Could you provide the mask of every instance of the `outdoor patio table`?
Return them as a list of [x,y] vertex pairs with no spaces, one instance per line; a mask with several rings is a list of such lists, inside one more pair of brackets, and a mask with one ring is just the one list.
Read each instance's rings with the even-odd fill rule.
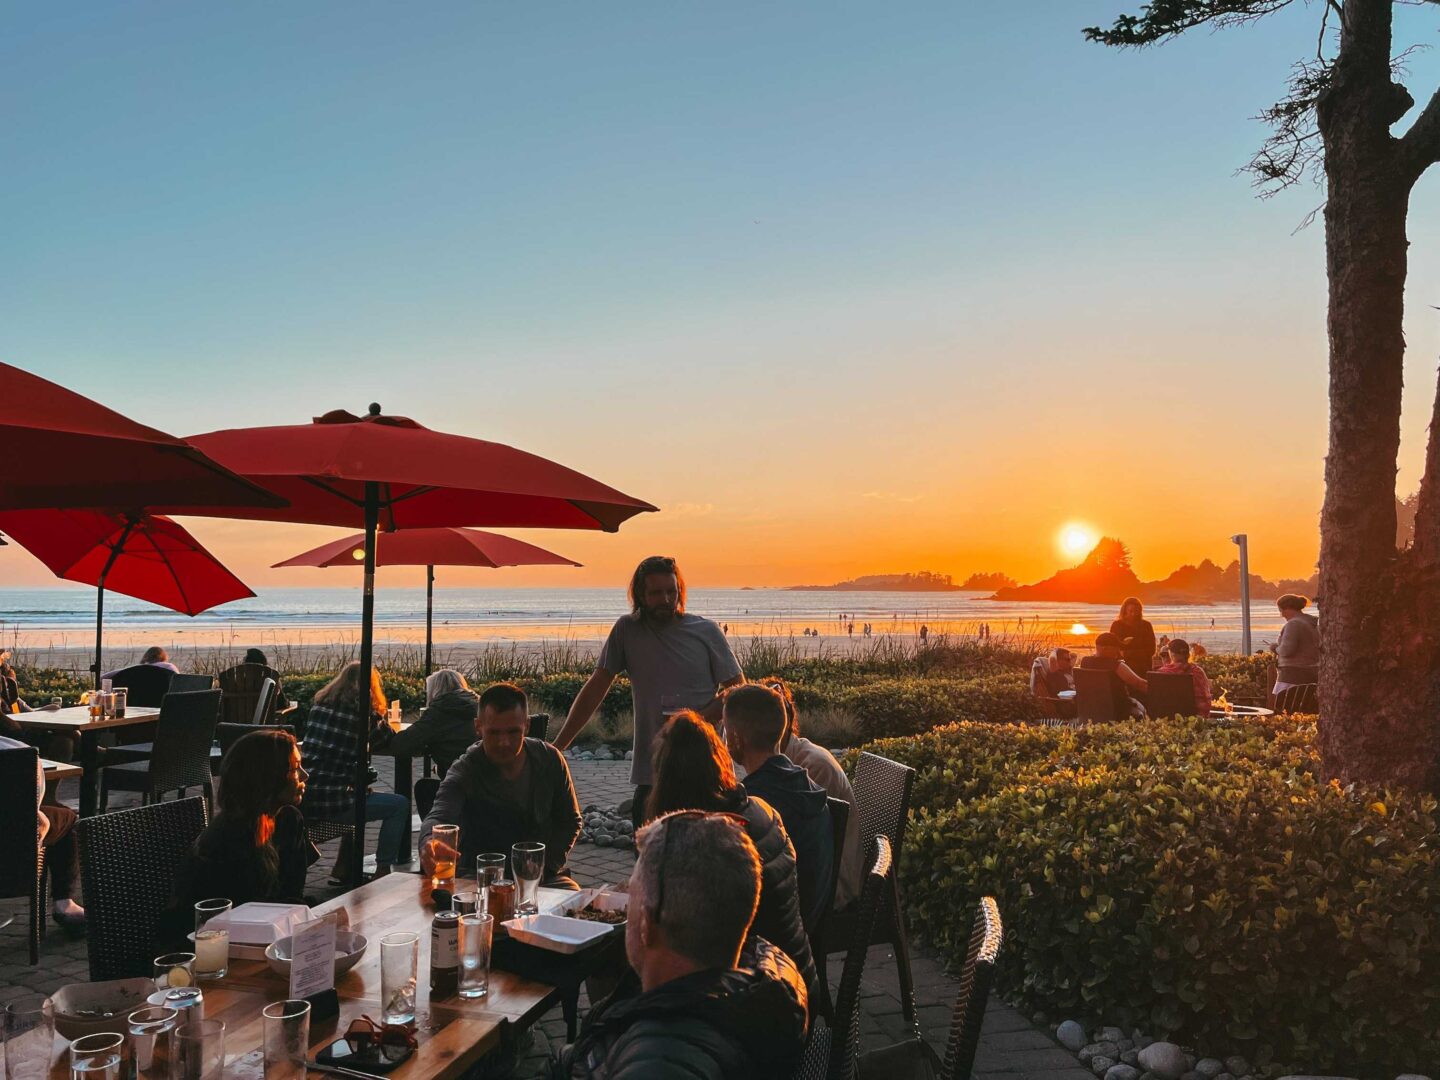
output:
[[153,724],[160,711],[156,708],[130,706],[122,718],[91,718],[87,706],[74,706],[56,711],[36,711],[16,714],[12,716],[22,729],[41,731],[61,731],[79,734],[80,741],[78,765],[83,772],[80,787],[80,816],[87,817],[95,813],[98,802],[99,771],[98,734],[102,731],[138,725]]
[[77,765],[57,762],[41,758],[40,762],[44,769],[45,781],[49,783],[71,778],[83,776],[83,770]]
[[[433,1077],[442,1080],[456,1080],[474,1067],[485,1054],[500,1044],[501,1020],[476,1014],[462,1005],[445,1002],[417,1010],[418,1048],[404,1065],[385,1075],[396,1080],[420,1080]],[[282,983],[274,993],[240,990],[213,983],[204,985],[206,1018],[224,1020],[226,1053],[225,1080],[264,1080],[262,1008],[284,998],[287,992]],[[342,998],[338,1017],[323,1021],[312,1018],[310,1033],[310,1056],[343,1034],[353,1020],[363,1015],[380,1020],[379,999]],[[57,1035],[50,1080],[70,1080],[67,1041]]]

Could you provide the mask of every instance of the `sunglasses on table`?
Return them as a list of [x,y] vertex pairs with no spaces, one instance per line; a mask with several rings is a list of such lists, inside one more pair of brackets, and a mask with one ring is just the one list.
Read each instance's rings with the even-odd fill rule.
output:
[[361,1016],[352,1021],[344,1036],[322,1049],[315,1059],[320,1063],[354,1068],[361,1071],[383,1074],[403,1064],[413,1053],[418,1045],[415,1033],[407,1026],[392,1024],[378,1024],[369,1017]]

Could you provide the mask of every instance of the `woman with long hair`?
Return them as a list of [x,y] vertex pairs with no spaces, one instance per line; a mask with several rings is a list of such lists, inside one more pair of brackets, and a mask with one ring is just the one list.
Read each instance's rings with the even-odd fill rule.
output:
[[756,848],[762,864],[762,883],[759,904],[751,930],[789,954],[810,988],[815,986],[817,974],[801,915],[794,849],[777,811],[762,799],[750,797],[736,779],[730,754],[712,726],[693,711],[684,710],[667,722],[658,734],[653,753],[654,782],[646,807],[646,821],[675,810],[697,810],[734,813],[744,820],[746,831]]
[[1121,604],[1119,616],[1112,624],[1110,631],[1122,640],[1122,657],[1131,670],[1142,677],[1145,672],[1153,669],[1156,656],[1156,637],[1152,624],[1143,617],[1143,606],[1137,597],[1128,597]]
[[[394,734],[385,722],[386,701],[377,670],[372,667],[367,680],[358,661],[352,661],[315,695],[304,730],[304,764],[310,777],[302,810],[312,820],[345,823],[353,821],[356,773],[365,750],[360,733],[366,730],[370,748],[387,746]],[[399,794],[371,792],[366,795],[366,820],[381,822],[376,854],[377,876],[388,874],[392,865],[402,859],[400,846],[410,809],[409,800]],[[345,862],[344,844],[334,877],[343,883]]]

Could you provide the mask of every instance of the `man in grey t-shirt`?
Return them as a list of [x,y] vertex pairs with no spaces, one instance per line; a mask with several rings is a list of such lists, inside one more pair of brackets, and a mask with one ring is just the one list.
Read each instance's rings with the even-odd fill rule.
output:
[[651,743],[670,713],[689,708],[715,723],[721,715],[719,691],[744,682],[744,675],[721,629],[714,622],[685,612],[685,585],[675,559],[652,555],[638,565],[628,590],[633,611],[615,623],[599,656],[597,667],[576,698],[554,745],[564,751],[588,723],[618,674],[629,673],[634,705],[634,750],[630,781],[636,785],[631,817],[639,826],[652,782]]

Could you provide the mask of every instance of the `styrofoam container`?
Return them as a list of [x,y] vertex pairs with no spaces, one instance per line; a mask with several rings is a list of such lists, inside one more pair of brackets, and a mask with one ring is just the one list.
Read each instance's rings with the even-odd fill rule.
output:
[[613,928],[604,924],[561,916],[539,914],[513,919],[503,924],[510,936],[520,942],[559,953],[575,953],[609,934]]
[[306,905],[255,902],[238,905],[227,913],[207,922],[206,927],[229,930],[231,944],[267,946],[278,939],[293,934],[295,927],[313,919],[310,910]]

